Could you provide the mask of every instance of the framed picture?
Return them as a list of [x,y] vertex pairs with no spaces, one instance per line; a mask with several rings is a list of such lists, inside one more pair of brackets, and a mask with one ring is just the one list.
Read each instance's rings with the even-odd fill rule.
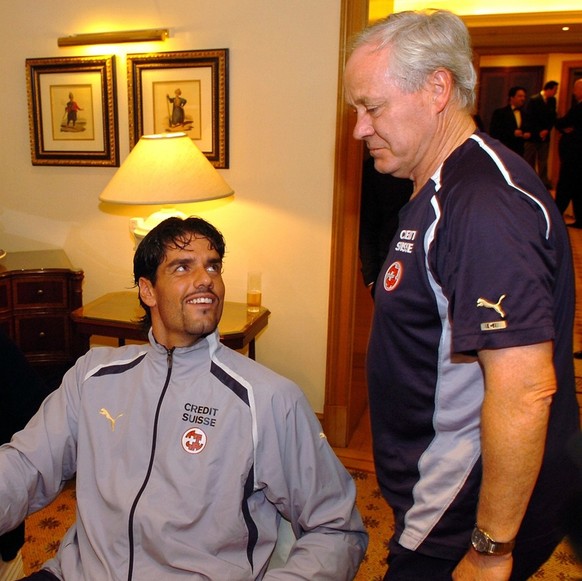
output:
[[186,132],[216,168],[228,168],[228,49],[206,50],[127,55],[129,102],[130,147],[134,146],[142,135],[156,134],[168,132]]
[[119,166],[119,153],[117,129],[117,110],[115,98],[115,56],[100,56],[27,59],[26,64],[32,165]]

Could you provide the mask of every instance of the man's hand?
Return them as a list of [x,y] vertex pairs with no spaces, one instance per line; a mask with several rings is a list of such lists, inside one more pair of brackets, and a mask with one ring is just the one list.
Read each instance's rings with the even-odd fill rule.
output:
[[453,581],[507,581],[510,577],[513,564],[513,559],[511,554],[499,556],[481,555],[471,548],[457,566],[453,573],[452,577]]

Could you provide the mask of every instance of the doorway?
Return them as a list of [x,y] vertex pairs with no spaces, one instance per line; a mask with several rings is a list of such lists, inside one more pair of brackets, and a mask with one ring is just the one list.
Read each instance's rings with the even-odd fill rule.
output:
[[[358,391],[353,379],[354,338],[357,298],[357,285],[359,281],[357,242],[358,242],[360,186],[363,154],[361,144],[352,138],[355,116],[345,103],[340,81],[338,93],[332,234],[327,364],[324,411],[324,426],[329,442],[336,447],[347,447],[354,432],[366,408],[367,396]],[[464,17],[472,33],[476,55],[517,53],[562,52],[582,53],[582,34],[576,31],[576,36],[570,36],[569,44],[556,49],[557,34],[539,34],[540,26],[548,26],[554,21],[572,20],[579,28],[582,21],[582,12]],[[339,71],[341,76],[347,56],[347,48],[353,35],[364,28],[368,21],[368,0],[342,0],[341,14]],[[490,35],[481,24],[483,20],[496,21]],[[546,45],[540,48],[540,42]]]
[[478,113],[484,125],[485,131],[489,129],[492,115],[494,110],[505,106],[508,102],[508,94],[511,87],[519,86],[525,89],[526,95],[530,96],[538,93],[543,85],[544,71],[544,66],[512,66],[510,67],[481,67],[479,73]]

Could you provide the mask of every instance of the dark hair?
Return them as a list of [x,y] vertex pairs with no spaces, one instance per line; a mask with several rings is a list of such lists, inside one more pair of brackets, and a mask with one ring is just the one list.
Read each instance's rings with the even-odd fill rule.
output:
[[[193,238],[203,238],[207,239],[211,248],[217,251],[222,261],[225,253],[225,242],[221,233],[211,224],[199,217],[189,217],[184,219],[177,217],[170,217],[163,221],[151,230],[140,243],[135,252],[133,262],[134,281],[137,286],[141,277],[146,278],[155,286],[158,266],[164,261],[168,248],[175,248],[181,249],[187,246]],[[147,329],[151,326],[151,316],[149,307],[144,304],[140,296],[140,303],[146,314],[141,319],[142,328]]]
[[508,97],[510,98],[515,97],[516,93],[521,90],[522,91],[527,94],[527,92],[525,88],[521,86],[514,86],[509,89]]
[[558,86],[559,84],[558,82],[554,81],[549,81],[545,83],[543,87],[543,90],[551,90]]

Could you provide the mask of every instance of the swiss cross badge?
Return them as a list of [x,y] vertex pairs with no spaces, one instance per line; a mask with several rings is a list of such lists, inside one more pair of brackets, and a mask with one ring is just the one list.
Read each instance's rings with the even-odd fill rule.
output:
[[401,279],[403,271],[403,264],[399,261],[394,261],[388,268],[385,274],[384,279],[384,286],[385,290],[389,292],[394,290],[398,285]]
[[185,451],[190,454],[197,454],[201,452],[204,448],[207,441],[207,437],[204,431],[198,428],[190,428],[183,434],[182,439],[182,446]]

